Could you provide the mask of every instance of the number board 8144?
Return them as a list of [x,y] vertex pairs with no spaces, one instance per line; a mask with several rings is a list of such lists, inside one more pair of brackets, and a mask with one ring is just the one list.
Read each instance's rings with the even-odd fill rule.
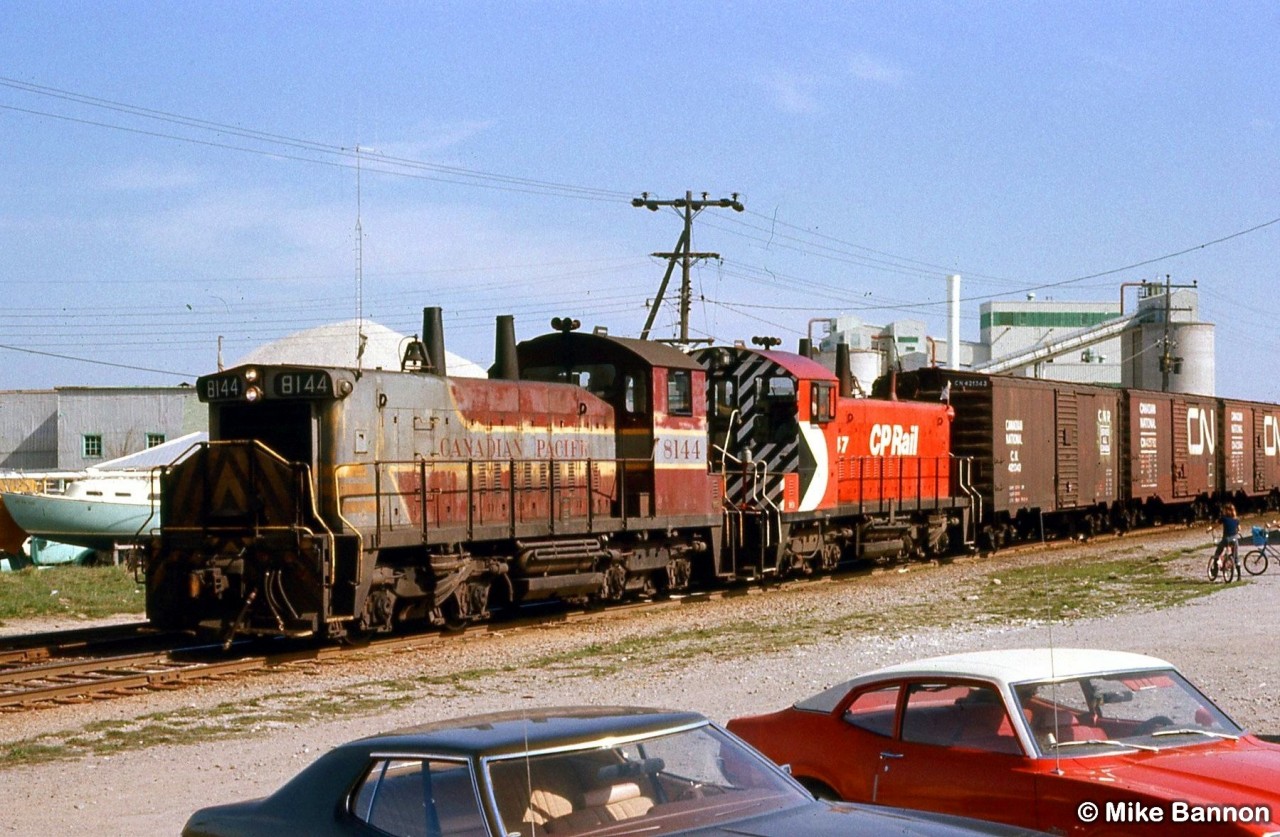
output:
[[207,402],[232,401],[254,401],[264,397],[275,399],[323,399],[337,397],[333,378],[328,371],[319,369],[301,369],[283,368],[260,370],[256,368],[243,368],[201,377],[197,383],[200,400]]

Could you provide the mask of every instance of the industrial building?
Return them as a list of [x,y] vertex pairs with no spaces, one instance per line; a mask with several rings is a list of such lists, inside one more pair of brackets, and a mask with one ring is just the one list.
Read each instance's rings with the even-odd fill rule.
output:
[[[1200,322],[1198,296],[1195,286],[1142,282],[1124,284],[1117,302],[1075,302],[1029,297],[1022,301],[990,301],[980,305],[980,338],[977,342],[958,341],[957,357],[952,358],[949,339],[930,336],[925,322],[907,319],[881,326],[866,323],[857,316],[845,315],[811,320],[808,341],[816,358],[833,369],[837,344],[846,342],[850,349],[851,370],[865,391],[873,380],[891,369],[908,370],[934,365],[991,373],[1205,395],[1215,394],[1214,324]],[[958,336],[958,303],[953,306],[951,336]],[[1125,307],[1124,290],[1130,289],[1137,302]]]
[[192,387],[86,387],[79,386],[39,390],[0,391],[0,472],[77,472],[125,455],[150,448],[186,434],[207,429],[207,416]]

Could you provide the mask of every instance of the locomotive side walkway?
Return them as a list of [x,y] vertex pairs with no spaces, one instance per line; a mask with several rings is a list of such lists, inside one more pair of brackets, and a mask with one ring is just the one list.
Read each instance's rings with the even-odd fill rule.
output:
[[[628,702],[699,710],[718,720],[778,707],[870,667],[953,651],[1038,645],[1102,647],[1153,654],[1173,661],[1238,721],[1257,732],[1280,733],[1280,660],[1274,652],[1280,619],[1280,568],[1226,588],[1202,582],[1208,539],[1200,528],[1027,554],[884,572],[843,583],[815,584],[796,591],[771,591],[713,602],[465,639],[439,650],[191,688],[168,694],[0,718],[0,741],[10,742],[0,774],[8,803],[0,833],[175,834],[196,807],[269,793],[331,745],[359,736],[443,717],[530,705]],[[1135,567],[1187,549],[1169,562],[1186,584],[1160,589],[1160,596],[1203,595],[1167,609],[1136,605],[1141,586],[1121,584],[1113,601],[1105,574],[1071,584],[1094,589],[1092,598],[1077,596],[1047,567],[1131,557]],[[1083,613],[1047,625],[1034,614],[1065,610]],[[14,741],[36,753],[31,763],[19,763]],[[51,761],[36,751],[44,746],[72,757]],[[1026,616],[996,610],[1017,600]]]

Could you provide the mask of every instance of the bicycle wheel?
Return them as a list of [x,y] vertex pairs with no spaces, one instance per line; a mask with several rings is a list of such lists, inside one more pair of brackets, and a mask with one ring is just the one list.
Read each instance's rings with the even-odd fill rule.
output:
[[1243,565],[1245,570],[1251,575],[1258,575],[1264,573],[1268,566],[1268,558],[1266,552],[1260,548],[1247,552],[1243,559]]
[[1219,571],[1219,561],[1217,557],[1210,557],[1207,569],[1208,577],[1210,581],[1215,581],[1218,579]]
[[1226,584],[1239,579],[1240,569],[1237,563],[1233,561],[1230,555],[1223,555],[1220,560],[1219,576],[1219,580]]

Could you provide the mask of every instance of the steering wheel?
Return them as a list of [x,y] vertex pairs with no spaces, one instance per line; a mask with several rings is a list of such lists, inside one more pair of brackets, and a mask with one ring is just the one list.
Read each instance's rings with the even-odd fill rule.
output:
[[1134,730],[1133,735],[1144,735],[1149,734],[1161,728],[1172,726],[1174,722],[1171,718],[1162,715],[1158,715],[1147,720],[1138,725]]
[[694,782],[687,787],[682,789],[676,797],[676,801],[679,801],[703,798],[705,794],[704,785],[700,782]]

